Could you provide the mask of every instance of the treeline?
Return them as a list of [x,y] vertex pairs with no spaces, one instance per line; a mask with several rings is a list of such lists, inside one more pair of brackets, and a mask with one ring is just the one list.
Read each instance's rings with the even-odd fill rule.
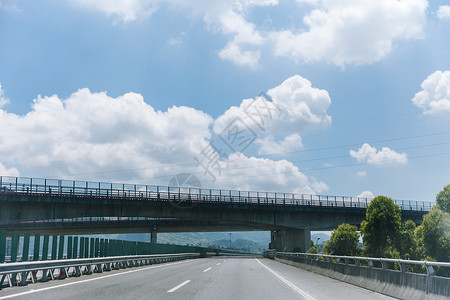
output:
[[[402,223],[400,209],[390,197],[378,196],[371,201],[366,212],[366,218],[360,225],[360,232],[356,226],[346,224],[342,224],[332,232],[331,238],[324,244],[324,252],[331,255],[364,256],[373,257],[450,262],[450,184],[437,194],[436,203],[430,212],[423,217],[422,223],[418,226],[410,219]],[[317,249],[314,244],[308,252],[317,254]],[[362,250],[358,243],[361,235],[363,244]]]

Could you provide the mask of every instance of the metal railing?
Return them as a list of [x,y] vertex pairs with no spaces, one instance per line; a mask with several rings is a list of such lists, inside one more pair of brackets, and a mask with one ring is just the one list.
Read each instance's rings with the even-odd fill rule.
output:
[[104,271],[108,271],[140,266],[176,261],[200,257],[199,253],[181,253],[179,254],[151,255],[121,256],[117,257],[89,258],[63,260],[41,261],[0,264],[0,289],[2,289],[4,282],[11,287],[15,285],[25,286],[30,282],[44,281],[43,282],[57,278],[62,279],[69,277],[78,277],[85,274],[89,275],[93,273],[101,273]]
[[[162,200],[216,203],[230,203],[263,205],[332,207],[347,208],[367,208],[372,198],[365,198],[342,196],[319,195],[272,192],[246,191],[176,187],[153,185],[128,184],[83,181],[71,180],[49,179],[18,177],[0,176],[0,186],[2,194],[25,194],[67,197],[82,197],[139,200]],[[393,200],[402,210],[425,211],[430,211],[434,203],[425,201]]]
[[378,268],[386,270],[390,269],[402,272],[413,271],[415,268],[408,268],[408,266],[421,266],[425,269],[428,276],[436,276],[435,267],[450,268],[450,262],[436,262],[426,261],[406,260],[400,259],[378,258],[365,257],[345,256],[319,254],[299,253],[275,252],[267,251],[264,255],[269,258],[273,257],[293,260],[306,259],[316,261],[321,261],[333,263],[341,263],[347,265],[353,265],[358,267],[363,266],[370,268]]

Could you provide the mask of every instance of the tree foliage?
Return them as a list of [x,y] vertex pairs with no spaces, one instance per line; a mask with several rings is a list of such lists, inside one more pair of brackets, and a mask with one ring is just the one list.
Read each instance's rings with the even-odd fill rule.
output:
[[384,196],[377,196],[369,203],[366,213],[366,219],[361,224],[361,229],[365,251],[366,255],[376,257],[390,256],[387,252],[392,251],[392,248],[396,246],[400,237],[401,219],[401,215],[400,208],[396,205],[392,199]]
[[424,216],[422,224],[416,228],[416,234],[423,258],[440,261],[449,262],[450,260],[450,215],[442,210],[438,206],[434,206],[432,210],[428,214]]
[[312,247],[310,247],[310,249],[305,253],[314,254],[318,254],[319,252],[316,245],[312,245]]
[[439,192],[436,197],[436,203],[439,207],[442,210],[447,213],[450,213],[450,184],[446,186],[445,186],[442,191]]
[[404,223],[402,223],[400,233],[400,238],[398,239],[396,247],[398,250],[400,258],[405,259],[412,259],[414,260],[419,259],[418,242],[415,234],[416,228],[416,224],[411,220],[409,220]]
[[324,250],[326,253],[334,255],[351,255],[349,256],[359,255],[361,249],[358,247],[359,235],[357,231],[357,227],[352,225],[346,224],[340,224],[338,228],[333,231],[331,236],[329,240],[325,243]]

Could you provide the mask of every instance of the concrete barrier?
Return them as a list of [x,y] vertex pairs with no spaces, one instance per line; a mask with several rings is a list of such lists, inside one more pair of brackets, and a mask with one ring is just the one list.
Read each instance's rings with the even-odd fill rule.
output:
[[440,300],[449,299],[450,295],[450,278],[392,270],[388,269],[361,266],[334,262],[330,259],[329,261],[314,259],[302,255],[290,256],[282,253],[278,253],[275,257],[277,261],[305,269],[311,271],[345,282],[377,292],[400,299],[427,299]]

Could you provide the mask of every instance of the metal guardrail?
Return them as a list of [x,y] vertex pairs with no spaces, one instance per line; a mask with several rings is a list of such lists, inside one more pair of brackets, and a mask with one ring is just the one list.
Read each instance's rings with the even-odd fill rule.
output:
[[[372,198],[365,198],[342,196],[319,195],[290,193],[247,191],[189,188],[152,185],[127,184],[53,179],[0,176],[0,186],[2,194],[27,194],[66,197],[82,197],[139,200],[162,200],[185,201],[213,203],[239,203],[263,205],[309,206],[352,208],[367,208]],[[402,210],[430,211],[433,203],[425,201],[393,200]]]
[[398,272],[407,272],[408,270],[407,266],[412,265],[416,265],[423,266],[426,270],[428,276],[435,276],[436,274],[434,267],[450,268],[450,262],[438,262],[424,261],[408,260],[398,259],[378,258],[364,257],[346,256],[342,256],[319,254],[297,253],[267,251],[264,255],[270,259],[272,255],[277,258],[282,258],[292,260],[304,259],[317,260],[333,263],[343,263],[347,265],[353,265],[358,267],[362,266],[361,262],[366,262],[363,264],[370,268],[376,268],[375,262],[379,263],[382,269],[388,270],[390,265],[397,265],[399,268]]
[[39,280],[43,282],[57,278],[62,279],[69,277],[78,277],[84,274],[101,273],[104,271],[109,271],[138,266],[148,265],[200,257],[199,253],[182,253],[178,254],[152,255],[123,256],[115,257],[92,258],[61,260],[26,262],[16,263],[0,264],[0,290],[4,286],[5,279],[10,287],[17,285],[22,286],[27,285],[29,281],[34,283]]

